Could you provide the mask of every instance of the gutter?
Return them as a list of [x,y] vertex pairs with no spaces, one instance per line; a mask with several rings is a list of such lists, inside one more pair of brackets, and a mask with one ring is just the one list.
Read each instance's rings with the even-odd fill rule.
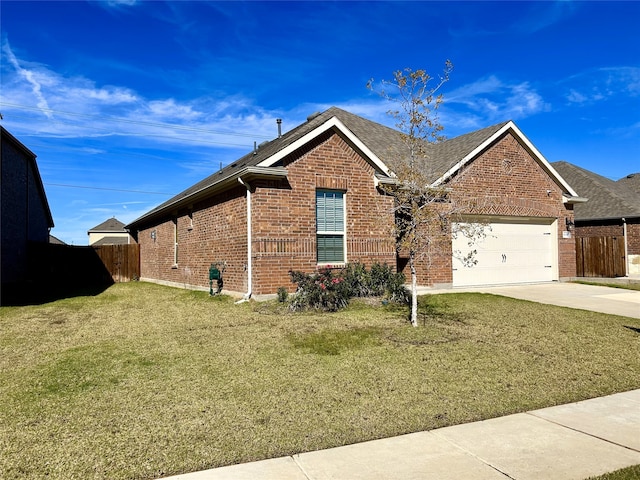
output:
[[573,196],[569,194],[565,193],[564,195],[563,193],[562,199],[563,203],[573,204],[584,203],[588,201],[588,198],[576,196]]
[[629,275],[629,265],[628,246],[627,225],[626,218],[624,217],[622,218],[623,226],[624,247],[625,263],[625,276],[628,277]]
[[252,297],[252,223],[251,210],[252,212],[251,203],[251,187],[249,183],[244,180],[239,176],[237,179],[239,183],[246,188],[247,218],[247,274],[248,278],[247,285],[247,291],[241,300],[237,301],[236,304],[246,302]]
[[247,166],[241,170],[230,175],[224,177],[186,196],[181,196],[182,194],[175,196],[173,201],[169,200],[161,209],[153,209],[125,226],[125,229],[131,230],[135,230],[138,225],[142,225],[156,217],[161,216],[167,212],[192,204],[202,199],[231,187],[238,180],[242,177],[246,179],[263,178],[287,178],[287,170],[282,167],[267,167]]

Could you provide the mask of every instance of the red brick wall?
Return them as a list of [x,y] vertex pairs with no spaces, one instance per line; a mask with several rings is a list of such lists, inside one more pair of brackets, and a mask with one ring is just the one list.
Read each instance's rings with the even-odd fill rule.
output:
[[640,219],[639,218],[628,220],[627,227],[627,241],[628,251],[629,255],[640,255]]
[[361,262],[369,265],[375,261],[395,267],[395,246],[391,232],[392,222],[392,199],[379,193],[374,186],[374,168],[360,156],[338,134],[328,133],[319,138],[303,152],[285,159],[283,163],[288,170],[289,188],[263,188],[259,182],[252,199],[253,231],[254,293],[275,293],[281,285],[292,291],[296,288],[290,281],[289,270],[296,270],[310,273],[316,270],[316,242],[315,193],[318,188],[339,190],[345,192],[347,251],[347,262]]
[[[556,184],[513,135],[507,134],[482,153],[448,183],[453,189],[452,198],[461,205],[458,214],[558,218],[558,234],[559,278],[575,276],[575,244],[573,238],[566,239],[562,238],[562,232],[565,228],[565,218],[573,219],[573,211],[571,206],[565,206],[562,201],[562,189]],[[424,285],[452,283],[451,255],[451,244],[449,239],[442,239],[441,246],[431,258],[431,266],[424,260],[419,273],[419,283]]]
[[601,224],[596,224],[586,225],[579,221],[575,231],[578,238],[606,236],[623,236],[624,232],[623,226],[621,221],[614,221],[613,223]]
[[[315,195],[316,187],[346,191],[346,209],[347,261],[352,262],[358,261],[369,265],[375,261],[395,266],[395,247],[391,231],[391,199],[380,194],[374,186],[374,169],[337,134],[328,133],[317,140],[304,151],[284,160],[290,182],[275,180],[259,180],[251,183],[253,294],[274,294],[281,285],[292,291],[296,288],[290,281],[289,270],[297,270],[310,273],[316,270],[316,240]],[[247,280],[246,189],[240,185],[231,192],[217,196],[210,201],[192,206],[193,229],[187,209],[177,212],[179,252],[177,265],[173,265],[173,218],[168,218],[156,225],[140,231],[138,238],[141,248],[141,277],[190,286],[208,287],[208,270],[211,262],[223,260],[227,262],[224,288],[231,291],[247,292]],[[154,229],[156,238],[150,238]]]
[[[200,203],[195,203],[191,211],[184,209],[156,225],[148,227],[140,231],[138,236],[141,252],[141,278],[153,279],[182,285],[209,288],[208,274],[211,263],[222,261],[227,261],[227,266],[224,275],[224,288],[232,291],[245,292],[247,288],[246,266],[247,262],[247,249],[246,189],[239,185],[231,190]],[[178,220],[178,262],[174,266],[174,217]],[[155,230],[155,240],[150,235]]]

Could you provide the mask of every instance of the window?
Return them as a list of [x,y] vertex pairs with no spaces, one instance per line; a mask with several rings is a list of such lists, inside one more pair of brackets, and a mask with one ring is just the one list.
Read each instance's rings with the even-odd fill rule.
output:
[[317,264],[345,263],[345,219],[344,196],[343,192],[324,190],[318,190],[316,193],[316,214],[317,236]]

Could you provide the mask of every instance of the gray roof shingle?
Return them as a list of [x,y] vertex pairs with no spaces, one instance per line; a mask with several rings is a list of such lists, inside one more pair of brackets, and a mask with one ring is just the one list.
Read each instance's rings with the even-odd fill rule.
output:
[[[235,176],[248,167],[254,167],[291,145],[335,116],[386,165],[392,168],[396,160],[406,158],[408,150],[402,139],[399,131],[369,120],[336,107],[332,107],[323,112],[310,116],[307,121],[269,142],[262,144],[255,152],[251,152],[215,173],[209,176],[158,206],[127,226],[131,228],[144,220],[174,208],[188,201],[196,195],[215,186],[233,180]],[[485,128],[436,144],[428,144],[425,149],[427,157],[423,163],[423,168],[429,168],[428,177],[435,181],[477,147],[508,123],[505,122]]]
[[92,244],[92,246],[115,245],[125,245],[129,244],[129,238],[120,236],[121,237],[115,236],[105,236]]
[[640,195],[640,173],[632,173],[616,181],[616,183],[623,185]]
[[616,182],[567,162],[559,161],[551,164],[560,174],[577,192],[580,196],[588,198],[588,202],[576,204],[573,209],[576,220],[598,220],[640,217],[640,194],[635,192],[626,185]]
[[125,232],[125,224],[114,217],[109,219],[94,227],[88,231],[89,233],[94,232]]

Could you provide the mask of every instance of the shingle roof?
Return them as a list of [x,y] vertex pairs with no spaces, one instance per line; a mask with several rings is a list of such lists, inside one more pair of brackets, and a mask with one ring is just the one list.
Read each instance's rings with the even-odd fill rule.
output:
[[[256,152],[251,152],[217,172],[209,176],[158,206],[128,225],[129,229],[146,219],[187,202],[195,196],[217,185],[232,181],[241,172],[249,167],[256,167],[262,162],[279,153],[322,125],[334,116],[362,142],[386,165],[392,168],[395,162],[406,157],[408,151],[398,131],[336,107],[332,107],[323,112],[310,116],[306,122],[285,133],[281,137],[260,145]],[[435,181],[481,144],[510,122],[504,122],[499,124],[479,130],[436,144],[430,144],[425,149],[428,158],[424,161],[424,168],[429,168],[428,177]]]
[[89,233],[96,232],[116,232],[120,233],[122,232],[126,232],[125,225],[124,223],[120,221],[114,217],[109,219],[94,227],[88,231]]
[[632,173],[618,180],[616,183],[623,185],[638,194],[640,194],[640,173]]
[[640,195],[627,186],[611,180],[567,162],[559,161],[551,165],[574,187],[580,196],[588,198],[588,202],[574,205],[574,213],[576,220],[597,220],[640,217]]
[[129,243],[129,238],[120,236],[120,237],[116,236],[110,237],[106,236],[93,243],[92,242],[92,246],[111,245],[125,245]]

